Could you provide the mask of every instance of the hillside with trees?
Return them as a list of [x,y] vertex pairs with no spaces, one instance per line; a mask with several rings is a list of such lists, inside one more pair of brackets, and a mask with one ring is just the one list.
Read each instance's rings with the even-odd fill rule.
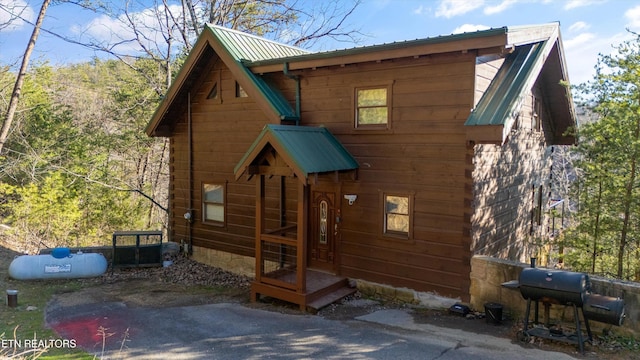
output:
[[578,145],[570,151],[577,176],[572,184],[571,198],[576,207],[570,227],[562,239],[563,246],[566,250],[565,263],[574,270],[629,280],[640,281],[640,77],[640,36],[634,33],[634,39],[617,45],[613,55],[600,55],[593,80],[574,88],[576,99],[589,113],[590,120],[582,123],[576,131]]

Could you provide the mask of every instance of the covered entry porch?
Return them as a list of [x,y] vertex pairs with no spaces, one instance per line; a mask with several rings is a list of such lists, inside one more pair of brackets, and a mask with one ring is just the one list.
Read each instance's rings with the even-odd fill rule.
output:
[[[234,170],[236,181],[245,176],[256,181],[255,246],[256,271],[251,290],[252,301],[258,300],[261,295],[271,297],[296,304],[302,309],[318,309],[356,291],[348,287],[348,280],[327,269],[337,269],[337,266],[322,268],[323,272],[309,267],[310,246],[314,255],[319,244],[325,249],[330,241],[337,242],[339,238],[335,207],[339,205],[339,194],[333,193],[331,207],[325,198],[320,199],[324,210],[320,211],[312,203],[316,200],[311,198],[309,190],[320,182],[338,184],[345,175],[353,177],[358,166],[356,161],[327,129],[301,126],[267,125],[245,154]],[[295,209],[286,209],[287,197],[294,197]],[[336,247],[334,243],[331,248],[334,253],[329,257],[333,263],[337,260]],[[273,211],[272,207],[273,199],[279,199],[279,209]],[[327,230],[334,230],[330,225],[335,226],[335,237],[326,237]],[[291,222],[286,214],[296,218]],[[277,219],[272,219],[277,212]]]

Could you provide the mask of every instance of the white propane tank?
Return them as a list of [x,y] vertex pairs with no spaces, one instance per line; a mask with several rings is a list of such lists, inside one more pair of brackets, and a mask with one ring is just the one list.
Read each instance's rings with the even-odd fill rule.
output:
[[8,271],[11,278],[18,280],[47,279],[62,279],[81,278],[96,277],[105,273],[108,266],[106,258],[102,254],[96,253],[83,253],[80,252],[62,257],[55,257],[49,254],[43,255],[24,255],[16,257],[11,263]]

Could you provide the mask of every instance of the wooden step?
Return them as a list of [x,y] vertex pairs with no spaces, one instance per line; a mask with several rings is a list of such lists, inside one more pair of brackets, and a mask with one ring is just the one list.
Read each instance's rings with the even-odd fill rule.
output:
[[347,286],[343,286],[323,296],[318,298],[311,302],[307,304],[307,311],[312,312],[316,312],[322,308],[326,306],[336,302],[356,292],[357,289]]

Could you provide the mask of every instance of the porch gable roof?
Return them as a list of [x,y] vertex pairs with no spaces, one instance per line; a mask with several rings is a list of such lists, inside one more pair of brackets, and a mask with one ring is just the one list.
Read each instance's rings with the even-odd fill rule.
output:
[[234,172],[236,180],[246,173],[253,175],[250,169],[268,144],[281,156],[296,176],[306,181],[309,174],[348,170],[353,170],[359,167],[357,162],[338,140],[327,128],[318,127],[267,124],[235,167]]

